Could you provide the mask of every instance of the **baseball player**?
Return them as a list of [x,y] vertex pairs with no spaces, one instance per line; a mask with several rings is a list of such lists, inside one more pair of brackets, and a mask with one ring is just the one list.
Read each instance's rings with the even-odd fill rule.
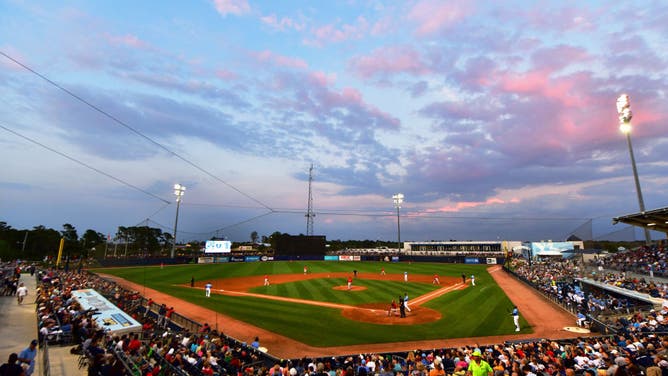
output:
[[206,297],[210,297],[212,285],[211,283],[207,283],[205,286],[205,295]]
[[512,311],[511,314],[513,317],[513,321],[516,327],[515,331],[518,332],[520,331],[519,320],[519,312],[517,307],[515,306],[514,306]]
[[438,274],[434,274],[434,275],[433,279],[432,284],[439,284],[440,286],[440,280]]
[[266,273],[264,276],[264,286],[268,286],[270,285],[268,276]]

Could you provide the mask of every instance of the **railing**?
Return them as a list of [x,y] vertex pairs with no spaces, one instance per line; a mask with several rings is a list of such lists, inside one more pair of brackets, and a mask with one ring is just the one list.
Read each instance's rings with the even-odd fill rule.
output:
[[42,376],[50,376],[50,369],[49,350],[49,346],[47,340],[41,341],[40,361],[42,373]]

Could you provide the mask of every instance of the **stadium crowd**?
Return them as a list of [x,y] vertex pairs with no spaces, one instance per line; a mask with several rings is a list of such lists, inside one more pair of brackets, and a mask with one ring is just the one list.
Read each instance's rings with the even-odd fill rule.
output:
[[605,265],[606,268],[618,270],[624,272],[634,272],[648,275],[652,275],[668,277],[668,256],[662,246],[656,245],[649,247],[645,247],[635,250],[626,250],[609,255],[596,261],[598,265]]
[[[72,350],[86,359],[85,364],[89,366],[89,375],[119,375],[130,368],[135,374],[150,375],[188,374],[193,375],[218,375],[238,373],[250,364],[258,364],[260,352],[255,348],[241,344],[215,331],[207,324],[202,325],[196,333],[186,331],[166,320],[168,308],[163,311],[165,305],[143,304],[144,300],[137,291],[128,291],[114,283],[88,273],[66,272],[50,269],[41,273],[41,282],[37,291],[37,303],[40,340],[55,343],[78,345]],[[104,327],[99,327],[94,319],[96,312],[92,310],[84,311],[72,296],[72,290],[92,288],[143,324],[141,334],[119,336],[108,333]]]

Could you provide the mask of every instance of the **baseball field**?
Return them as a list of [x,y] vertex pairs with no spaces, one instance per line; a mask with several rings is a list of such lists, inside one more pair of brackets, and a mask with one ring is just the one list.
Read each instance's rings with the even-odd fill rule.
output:
[[[113,275],[153,291],[157,291],[215,312],[215,317],[209,316],[209,324],[217,327],[219,319],[227,316],[248,324],[315,347],[327,347],[443,339],[511,335],[515,329],[509,314],[513,304],[487,271],[488,265],[442,264],[438,263],[310,262],[264,262],[142,267],[98,269],[93,272]],[[387,314],[392,300],[408,295],[410,312],[406,312],[407,318],[399,318],[397,313]],[[523,334],[532,333],[523,316],[520,321]],[[211,297],[205,297],[204,287],[208,282],[213,286]],[[177,312],[189,316],[182,307],[175,306]],[[354,279],[350,290],[346,284],[349,277]],[[433,284],[434,275],[438,275],[441,284]],[[475,287],[471,282],[471,275],[475,275]],[[269,286],[264,286],[265,275],[269,281]],[[225,333],[227,328],[221,324],[220,330]],[[462,274],[466,276],[466,283],[462,282]],[[190,286],[194,277],[195,287]]]

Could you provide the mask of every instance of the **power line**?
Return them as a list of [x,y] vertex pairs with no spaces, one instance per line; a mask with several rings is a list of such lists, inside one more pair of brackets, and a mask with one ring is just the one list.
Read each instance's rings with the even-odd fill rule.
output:
[[118,118],[86,100],[80,96],[62,86],[36,71],[2,51],[0,51],[1,55],[55,87],[62,91],[121,126],[127,129],[161,149],[181,160],[187,164],[221,183],[245,197],[251,200],[265,208],[271,211],[270,207],[259,200],[230,184],[191,161],[139,131]]
[[21,138],[59,155],[67,159],[87,168],[107,177],[113,180],[157,199],[169,205],[169,201],[143,189],[92,166],[66,154],[48,146],[36,140],[15,131],[1,124],[0,123],[0,128]]

